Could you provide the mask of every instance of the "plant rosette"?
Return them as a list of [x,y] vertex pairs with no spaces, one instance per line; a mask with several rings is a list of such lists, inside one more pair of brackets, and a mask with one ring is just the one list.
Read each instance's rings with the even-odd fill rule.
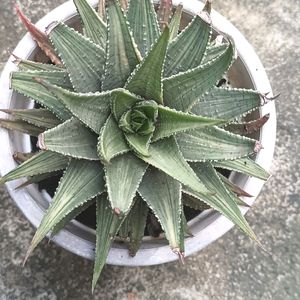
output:
[[[26,259],[43,239],[47,236],[66,249],[84,257],[95,259],[93,282],[94,288],[105,262],[118,265],[152,265],[175,260],[200,250],[236,225],[248,236],[261,245],[244,216],[269,176],[266,170],[271,164],[275,142],[276,120],[270,85],[262,65],[252,48],[235,27],[211,9],[209,0],[205,5],[195,0],[183,1],[161,1],[156,8],[150,0],[141,1],[131,0],[128,7],[125,1],[107,0],[105,11],[101,0],[98,13],[84,0],[74,0],[76,8],[70,0],[47,15],[35,27],[17,7],[17,13],[33,38],[28,34],[20,42],[1,75],[1,94],[3,98],[0,125],[11,131],[0,130],[2,145],[0,167],[2,177],[0,182],[5,183],[12,197],[29,220],[38,228],[27,253]],[[53,200],[44,189],[40,193],[37,183],[62,172]],[[73,219],[95,204],[96,231]],[[164,233],[158,238],[144,237],[145,227],[151,235],[155,226],[161,227]],[[187,222],[184,207],[189,207],[200,212],[195,218]],[[42,58],[40,48],[52,63],[32,62],[37,57]],[[32,150],[31,142],[36,136],[38,151]],[[228,179],[222,170],[232,171]],[[232,87],[224,86],[229,80]],[[99,1],[90,1],[95,6]]]

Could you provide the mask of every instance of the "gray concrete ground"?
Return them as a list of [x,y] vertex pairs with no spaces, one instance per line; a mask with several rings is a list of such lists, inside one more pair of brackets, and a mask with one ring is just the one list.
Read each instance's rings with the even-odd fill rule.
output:
[[[201,252],[187,259],[185,267],[177,263],[145,268],[129,268],[106,266],[94,296],[91,296],[91,281],[92,263],[69,253],[52,244],[42,243],[24,269],[20,266],[23,257],[34,231],[15,206],[3,188],[0,188],[0,299],[173,299],[190,299],[205,300],[212,299],[283,300],[300,299],[300,203],[299,178],[300,160],[299,153],[300,89],[298,84],[300,61],[300,0],[289,1],[243,0],[224,0],[215,2],[215,7],[238,27],[255,47],[265,66],[270,77],[274,90],[281,93],[281,99],[277,102],[278,118],[278,132],[277,145],[271,179],[266,185],[252,210],[247,216],[255,231],[268,249],[272,249],[273,257],[263,253],[247,238],[235,229]],[[1,0],[0,5],[0,65],[4,63],[8,57],[8,50],[12,50],[24,32],[12,11],[13,1]],[[29,8],[25,10],[35,21],[45,13],[65,0],[43,0],[31,1],[21,0]]]

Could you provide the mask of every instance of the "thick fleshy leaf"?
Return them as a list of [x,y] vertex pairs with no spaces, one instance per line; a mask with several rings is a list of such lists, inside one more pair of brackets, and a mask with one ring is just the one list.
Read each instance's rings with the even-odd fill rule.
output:
[[130,148],[132,148],[134,151],[143,156],[149,156],[149,147],[152,135],[153,134],[143,135],[136,134],[124,133],[125,137],[128,143]]
[[172,0],[160,0],[157,15],[158,21],[161,29],[164,30],[165,28],[169,23],[170,18],[172,14]]
[[108,25],[108,40],[105,73],[102,86],[104,90],[110,90],[117,88],[124,87],[127,79],[140,61],[140,55],[134,42],[127,24],[127,21],[117,0],[106,0],[109,27]]
[[90,160],[99,160],[97,152],[97,135],[84,126],[78,119],[73,118],[60,125],[41,134],[39,137],[38,145],[40,149],[45,150],[50,150],[65,155],[76,158],[80,158]]
[[213,162],[213,166],[219,168],[227,169],[231,171],[235,171],[251,176],[264,180],[267,180],[270,176],[268,172],[265,170],[253,160],[247,157],[246,158],[242,158],[234,160],[230,160]]
[[[67,107],[70,112],[79,119],[87,126],[97,133],[99,134],[111,111],[110,107],[110,103],[113,99],[114,95],[110,92],[96,93],[75,93],[58,87],[50,84],[44,81],[39,82],[46,87],[50,91]],[[116,92],[116,97],[123,92],[119,91],[121,92]]]
[[208,204],[202,201],[197,197],[190,195],[189,189],[186,192],[183,186],[183,190],[182,201],[183,205],[187,206],[195,210],[203,211],[211,208]]
[[20,58],[13,54],[12,54],[14,57],[15,58],[14,63],[18,66],[19,70],[24,71],[64,71],[63,66],[59,66],[51,64],[35,62],[34,61],[26,60]]
[[57,189],[55,195],[38,228],[34,236],[25,258],[25,261],[36,247],[49,232],[67,215],[75,209],[103,192],[104,190],[103,170],[99,162],[94,162],[83,160],[72,160],[61,180]]
[[142,56],[144,57],[159,36],[160,30],[157,21],[156,15],[153,4],[151,0],[145,0],[141,1],[130,1],[127,16],[133,35],[134,39],[137,44]]
[[148,212],[148,208],[147,204],[143,201],[139,195],[137,194],[135,202],[128,215],[122,224],[119,231],[119,236],[123,239],[129,238],[129,242],[128,246],[129,250],[129,256],[135,256],[142,242],[142,238],[144,237],[144,234]]
[[42,128],[46,128],[49,129],[54,127],[61,123],[61,121],[52,113],[49,110],[45,109],[0,109],[0,111],[11,115],[18,119],[20,119],[28,123]]
[[175,12],[172,18],[169,26],[170,30],[170,39],[171,41],[177,37],[179,30],[182,15],[183,5],[181,4],[180,3],[177,7]]
[[181,184],[176,180],[164,173],[154,168],[149,168],[142,181],[139,188],[139,192],[141,196],[147,203],[157,217],[164,231],[169,242],[170,246],[175,253],[180,253],[180,238],[181,216]]
[[74,0],[74,3],[76,6],[80,16],[83,23],[83,31],[85,36],[91,39],[94,43],[99,45],[100,46],[104,49],[106,48],[107,30],[106,25],[97,13],[93,7],[91,7],[87,0]]
[[4,119],[0,119],[0,127],[10,130],[18,131],[23,133],[28,134],[32,136],[37,136],[43,132],[45,130],[41,128],[21,120],[14,120]]
[[169,40],[169,36],[170,32],[167,26],[163,33],[144,59],[136,69],[128,80],[126,84],[126,89],[133,93],[141,96],[146,99],[150,100],[154,100],[159,103],[163,103],[163,99],[162,82],[162,72],[164,64],[165,58],[166,53]]
[[32,157],[11,171],[0,179],[0,184],[10,181],[18,179],[24,177],[28,177],[42,174],[56,171],[65,169],[67,167],[69,160],[68,158],[62,155],[49,151],[42,151]]
[[[184,72],[194,68],[200,66],[202,60],[206,50],[211,34],[211,21],[209,17],[206,13],[202,13],[202,18],[201,15],[197,15],[189,25],[170,45],[167,53],[164,72],[164,77],[170,77],[171,75],[175,75],[181,72]],[[218,80],[214,80],[216,81],[211,84],[213,84]],[[202,77],[198,77],[198,79]]]
[[202,65],[186,72],[167,78],[163,80],[164,90],[164,100],[166,105],[172,108],[183,111],[188,111],[194,104],[198,100],[208,91],[213,88],[215,84],[229,68],[232,64],[235,52],[234,46],[230,43],[225,52],[213,61],[203,66]]
[[169,108],[164,106],[158,106],[158,120],[156,126],[156,130],[154,134],[153,140],[155,141],[184,131],[196,129],[202,129],[210,126],[219,125],[226,122],[226,121],[218,119],[212,119],[178,111]]
[[54,64],[59,65],[61,65],[61,62],[55,51],[52,46],[46,34],[37,28],[23,13],[18,5],[16,5],[15,7],[18,15],[20,19],[33,38],[37,43],[38,45],[51,60]]
[[204,116],[215,118],[221,118],[230,120],[236,118],[245,114],[261,106],[262,101],[261,96],[258,92],[250,90],[242,89],[237,89],[219,88],[215,87],[206,94],[202,96],[200,100],[192,107],[191,112],[199,115]]
[[205,55],[202,60],[201,63],[203,65],[215,59],[219,56],[223,54],[225,52],[228,45],[224,43],[224,44],[217,45],[215,46],[211,45],[207,47]]
[[232,182],[226,177],[220,173],[218,173],[219,178],[221,179],[227,188],[228,189],[232,191],[232,192],[238,196],[250,197],[254,197],[242,189],[237,185]]
[[207,194],[211,194],[198,178],[187,162],[184,159],[179,149],[174,137],[170,137],[159,141],[150,145],[149,150],[150,157],[141,157],[144,161],[164,172],[173,178],[195,190],[200,193]]
[[195,130],[188,132],[181,133],[176,136],[177,142],[182,153],[185,159],[189,161],[221,160],[226,160],[240,158],[256,152],[260,149],[258,141],[237,135],[228,132],[222,129],[215,127],[210,127],[200,130]]
[[77,207],[65,216],[63,218],[60,222],[55,225],[51,231],[51,236],[55,236],[56,235],[69,223],[93,204],[94,204],[95,200],[93,199],[92,199]]
[[119,128],[115,120],[111,114],[108,118],[100,133],[98,144],[98,155],[105,163],[109,163],[111,159],[117,156],[125,153],[129,151],[130,149],[126,143],[124,136],[122,132]]
[[225,129],[233,133],[236,133],[242,135],[248,135],[258,131],[264,126],[269,119],[270,115],[268,114],[256,120],[248,122],[238,123],[231,123],[226,126]]
[[96,232],[96,242],[94,271],[93,275],[92,288],[93,292],[102,270],[105,264],[109,251],[111,245],[113,240],[117,233],[121,225],[124,218],[121,218],[112,211],[106,194],[102,194],[96,201],[97,205],[97,216],[96,221],[97,225]]
[[195,192],[189,190],[190,194],[196,197],[201,199],[205,202],[210,206],[222,214],[230,220],[242,230],[246,234],[254,240],[260,244],[251,228],[244,217],[240,211],[236,202],[233,195],[228,191],[218,176],[216,172],[210,163],[197,163],[193,164],[193,168],[197,175],[209,189],[216,193],[213,195],[208,195],[202,196]]
[[69,79],[67,72],[63,71],[28,71],[24,72],[13,72],[11,79],[11,85],[14,90],[36,101],[51,111],[62,120],[66,120],[70,118],[71,114],[59,100],[47,89],[39,84],[35,79],[43,80],[66,89],[72,89],[72,85]]
[[52,27],[49,35],[52,42],[60,56],[66,69],[67,69],[75,91],[80,92],[96,92],[101,90],[101,84],[102,76],[104,72],[105,54],[104,50],[99,46],[93,43],[93,42],[71,28],[61,23],[57,23],[55,27]]
[[140,183],[147,168],[147,164],[146,164],[135,156],[129,153],[113,158],[110,163],[105,166],[105,173],[108,195],[112,208],[116,214],[122,215],[127,214],[132,205],[135,194]]

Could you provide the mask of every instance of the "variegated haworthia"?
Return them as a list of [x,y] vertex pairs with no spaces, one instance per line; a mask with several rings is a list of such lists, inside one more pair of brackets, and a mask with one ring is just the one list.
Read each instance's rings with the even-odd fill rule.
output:
[[[1,184],[27,175],[29,180],[25,185],[50,176],[59,170],[65,170],[51,204],[46,212],[27,253],[26,259],[42,239],[49,233],[55,234],[72,219],[96,201],[97,237],[93,283],[94,289],[114,238],[127,239],[131,256],[135,254],[141,243],[146,225],[148,213],[157,217],[173,251],[183,258],[184,254],[184,237],[188,231],[183,210],[184,205],[199,209],[211,207],[225,216],[253,239],[258,240],[237,206],[245,203],[237,195],[249,195],[220,174],[219,168],[233,170],[264,179],[269,175],[249,157],[260,150],[260,143],[246,136],[247,123],[233,123],[240,117],[262,105],[267,98],[254,90],[219,88],[217,84],[235,60],[235,47],[231,39],[223,36],[223,43],[215,45],[212,38],[212,26],[210,18],[210,1],[206,4],[203,11],[196,15],[185,29],[179,32],[182,6],[178,6],[172,18],[172,1],[161,1],[157,15],[152,0],[131,0],[128,7],[126,1],[100,0],[98,14],[89,4],[87,0],[74,0],[82,22],[83,34],[62,23],[57,23],[48,30],[47,35],[37,30],[18,8],[18,14],[35,39],[55,65],[28,61],[16,58],[20,71],[12,73],[11,86],[15,91],[33,99],[43,107],[30,110],[1,110],[11,115],[10,119],[0,119],[0,126],[38,137],[38,145],[41,150],[0,179]],[[258,129],[265,123],[259,120],[249,125]]]

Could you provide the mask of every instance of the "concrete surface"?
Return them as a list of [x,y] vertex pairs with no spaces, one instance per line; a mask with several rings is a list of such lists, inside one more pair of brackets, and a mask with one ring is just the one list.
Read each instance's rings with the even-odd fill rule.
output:
[[[220,299],[265,300],[300,299],[300,204],[299,177],[300,159],[299,155],[300,103],[299,73],[300,61],[300,0],[289,1],[243,0],[224,0],[215,2],[215,7],[238,27],[255,47],[269,74],[274,91],[282,94],[277,103],[278,115],[278,139],[274,163],[272,171],[273,176],[267,184],[247,218],[266,247],[274,253],[271,257],[261,251],[247,238],[235,229],[201,252],[187,259],[185,267],[175,263],[152,267],[131,269],[120,267],[106,266],[94,296],[91,296],[91,281],[92,263],[75,256],[53,245],[44,241],[23,269],[20,264],[34,231],[15,206],[3,188],[0,186],[0,299],[83,299],[178,299],[183,300],[192,299],[199,300]],[[0,0],[0,64],[4,63],[8,56],[7,50],[12,50],[24,32],[12,11],[13,1]],[[64,0],[42,0],[32,1],[22,0],[27,12],[35,21],[45,13]]]

